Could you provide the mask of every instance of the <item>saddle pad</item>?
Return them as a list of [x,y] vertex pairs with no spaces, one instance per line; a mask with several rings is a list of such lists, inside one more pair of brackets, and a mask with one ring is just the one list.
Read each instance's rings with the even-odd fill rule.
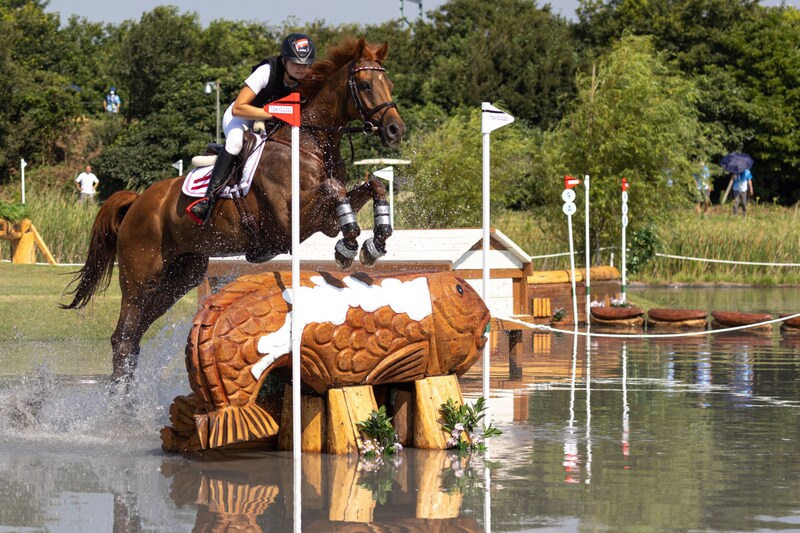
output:
[[[232,190],[237,190],[239,196],[245,196],[248,192],[265,144],[263,141],[258,143],[257,147],[248,158],[242,171],[242,177],[238,184],[226,186],[221,192],[219,198],[233,198]],[[193,169],[185,177],[182,187],[182,192],[186,195],[192,197],[203,197],[208,186],[213,166],[206,166]]]

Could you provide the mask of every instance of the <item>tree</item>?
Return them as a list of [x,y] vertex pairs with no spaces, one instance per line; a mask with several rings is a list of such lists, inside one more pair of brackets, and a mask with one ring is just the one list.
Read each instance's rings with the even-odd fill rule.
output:
[[175,6],[161,6],[148,13],[143,14],[139,23],[133,24],[123,39],[112,73],[118,74],[120,84],[128,91],[126,105],[122,107],[127,118],[142,118],[155,111],[152,100],[162,90],[161,86],[174,72],[178,67],[197,63],[201,28],[196,14],[179,14]]
[[[412,177],[403,188],[403,201],[398,203],[397,215],[403,226],[427,228],[480,226],[481,222],[482,204],[482,149],[479,108],[471,111],[462,110],[449,116],[440,127],[417,136],[403,149],[404,156],[412,161],[410,168],[401,170]],[[492,133],[491,164],[492,209],[501,209],[513,203],[522,184],[527,181],[526,175],[531,166],[532,138],[530,132],[521,124],[513,124]]]
[[[552,213],[548,219],[559,225],[564,223],[560,198],[564,174],[591,176],[591,222],[592,240],[598,246],[613,246],[619,242],[621,201],[620,184],[624,176],[630,183],[630,194],[636,199],[630,203],[630,232],[658,219],[659,213],[687,203],[696,160],[714,148],[703,132],[697,108],[698,91],[692,83],[686,80],[657,53],[650,38],[629,35],[613,46],[611,51],[600,59],[591,73],[581,73],[578,78],[579,94],[571,109],[553,131],[547,133],[541,148],[542,172],[533,182],[539,199]],[[577,225],[582,224],[583,213],[580,209],[574,218]]]
[[478,107],[483,100],[503,101],[514,116],[533,125],[548,125],[561,116],[563,102],[573,94],[577,52],[566,21],[552,14],[548,6],[541,9],[531,0],[499,0],[492,2],[481,0],[451,0],[432,13],[432,23],[416,27],[415,40],[421,55],[429,60],[419,74],[420,103],[435,103],[448,110],[462,105]]

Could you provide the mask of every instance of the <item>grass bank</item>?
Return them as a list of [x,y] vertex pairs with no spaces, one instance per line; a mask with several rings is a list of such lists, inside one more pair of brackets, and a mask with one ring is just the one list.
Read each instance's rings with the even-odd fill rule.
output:
[[[36,363],[31,357],[59,366],[60,371],[67,373],[89,374],[110,372],[111,354],[109,339],[115,327],[121,298],[116,273],[107,291],[98,295],[90,305],[81,310],[64,310],[58,307],[58,302],[65,303],[69,299],[61,294],[72,278],[70,273],[74,268],[37,265],[13,265],[4,261],[0,265],[0,376],[27,371]],[[168,315],[169,321],[184,316],[193,316],[196,309],[196,292],[192,291],[180,301]],[[165,325],[163,317],[150,329],[146,338],[150,338]]]
[[[674,210],[658,224],[656,252],[670,255],[755,263],[800,263],[800,207],[787,208],[771,205],[750,205],[747,217],[732,215],[730,205],[715,206],[704,216],[691,209]],[[738,283],[754,285],[800,285],[800,267],[742,265],[653,257],[640,272],[629,274],[629,281],[648,283]],[[565,235],[546,235],[541,231],[535,218],[516,213],[507,213],[495,218],[494,224],[532,256],[566,252],[570,249]],[[534,268],[540,270],[569,268],[568,257],[559,258],[534,260]],[[578,250],[578,267],[583,265],[583,250]],[[619,244],[614,257],[619,267]]]

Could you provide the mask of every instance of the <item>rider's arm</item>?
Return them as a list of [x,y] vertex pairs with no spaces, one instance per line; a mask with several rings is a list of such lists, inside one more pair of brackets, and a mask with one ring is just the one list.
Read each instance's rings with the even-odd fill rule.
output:
[[272,115],[268,113],[262,108],[251,105],[251,102],[256,98],[256,93],[248,86],[244,86],[241,90],[233,104],[232,113],[235,117],[251,120],[266,119],[272,118]]

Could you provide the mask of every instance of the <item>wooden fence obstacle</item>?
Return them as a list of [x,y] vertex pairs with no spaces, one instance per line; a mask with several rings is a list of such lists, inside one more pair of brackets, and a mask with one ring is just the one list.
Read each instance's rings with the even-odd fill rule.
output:
[[4,219],[0,219],[0,239],[10,241],[11,249],[11,262],[15,264],[34,264],[36,261],[36,251],[37,247],[49,264],[53,265],[58,264],[36,228],[29,219],[24,219],[17,223],[12,223]]

